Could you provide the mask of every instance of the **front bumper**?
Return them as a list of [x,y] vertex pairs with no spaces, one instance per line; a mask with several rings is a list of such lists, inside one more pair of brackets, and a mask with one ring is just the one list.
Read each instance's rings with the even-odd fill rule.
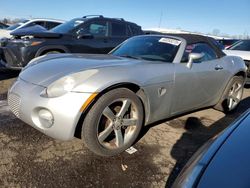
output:
[[21,69],[31,60],[35,57],[36,48],[35,47],[33,48],[22,46],[14,45],[12,44],[0,47],[0,68],[15,69],[19,70],[20,69]]
[[246,84],[250,84],[250,61],[245,61],[245,63],[248,69],[247,70],[247,75]]
[[[8,95],[8,101],[11,111],[20,119],[31,126],[49,136],[56,139],[65,140],[69,140],[74,137],[75,129],[82,112],[81,113],[81,108],[91,95],[91,93],[78,93],[70,92],[60,97],[52,98],[45,98],[40,96],[40,94],[45,88],[41,86],[35,85],[22,80],[18,79],[13,85],[10,89]],[[39,117],[39,112],[41,109],[49,111],[54,116],[53,125],[49,128],[43,125],[43,123]]]
[[6,68],[6,61],[4,57],[4,53],[3,48],[0,47],[0,68]]
[[1,47],[0,50],[0,68],[15,69],[21,69],[22,67],[22,62],[21,62],[17,59],[21,59],[21,58],[19,54],[16,54],[11,50],[5,47]]

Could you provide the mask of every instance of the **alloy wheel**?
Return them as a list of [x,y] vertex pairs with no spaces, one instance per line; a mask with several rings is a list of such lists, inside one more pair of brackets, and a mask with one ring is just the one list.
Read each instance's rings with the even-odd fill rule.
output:
[[108,149],[115,149],[120,148],[127,144],[130,140],[134,138],[134,135],[136,131],[136,127],[139,123],[138,118],[139,114],[138,110],[136,106],[130,99],[126,98],[121,98],[114,101],[107,106],[105,108],[103,111],[99,121],[97,132],[97,137],[100,144],[104,147]]
[[240,82],[234,82],[231,87],[229,91],[229,93],[227,99],[227,106],[229,111],[230,111],[236,108],[240,101],[243,93],[243,84]]

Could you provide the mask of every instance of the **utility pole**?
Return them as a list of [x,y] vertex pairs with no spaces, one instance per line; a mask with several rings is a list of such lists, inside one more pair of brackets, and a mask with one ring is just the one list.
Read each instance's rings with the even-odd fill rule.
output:
[[163,15],[163,11],[161,11],[159,23],[158,28],[162,27],[161,26],[162,18]]

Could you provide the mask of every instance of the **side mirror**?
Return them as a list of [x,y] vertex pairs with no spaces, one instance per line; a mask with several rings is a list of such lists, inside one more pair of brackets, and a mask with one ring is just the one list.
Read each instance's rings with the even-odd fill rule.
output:
[[92,39],[95,37],[91,34],[80,34],[76,37],[79,39]]
[[205,55],[202,53],[190,53],[189,55],[188,62],[186,66],[190,69],[192,68],[192,65],[194,60],[199,60],[200,59]]

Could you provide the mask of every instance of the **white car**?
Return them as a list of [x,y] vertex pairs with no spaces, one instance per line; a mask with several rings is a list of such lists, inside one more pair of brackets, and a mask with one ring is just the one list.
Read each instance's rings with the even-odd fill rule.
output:
[[21,22],[15,24],[5,29],[0,29],[0,39],[3,38],[10,38],[11,36],[11,34],[10,33],[17,30],[18,29],[29,27],[36,25],[39,25],[49,30],[50,29],[54,28],[56,26],[61,24],[65,22],[61,20],[51,19],[32,19],[30,20],[24,20]]
[[247,82],[245,83],[250,84],[250,40],[242,40],[237,42],[226,50],[223,51],[228,55],[237,56],[238,56],[242,58],[245,61],[246,65],[248,68],[247,77],[248,75]]

